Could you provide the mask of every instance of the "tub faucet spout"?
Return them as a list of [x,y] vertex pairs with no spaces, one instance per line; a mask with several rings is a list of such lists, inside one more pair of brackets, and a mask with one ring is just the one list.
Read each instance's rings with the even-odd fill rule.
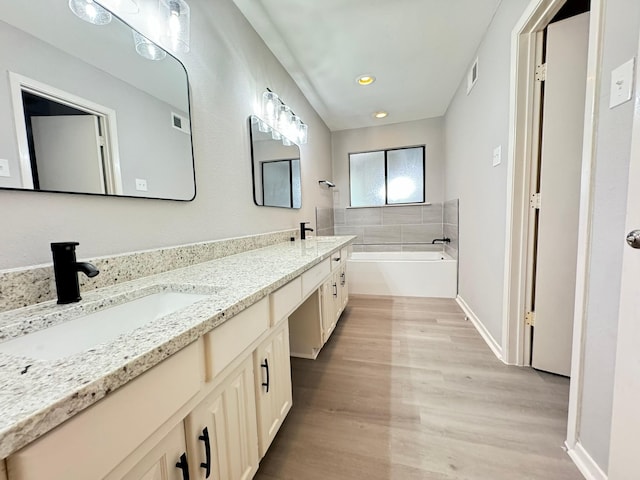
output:
[[60,242],[56,243],[51,243],[51,247],[53,256],[53,263],[58,301],[57,303],[62,304],[77,302],[81,300],[78,277],[78,272],[82,272],[89,277],[94,277],[99,274],[99,270],[95,266],[90,263],[84,262],[77,262],[75,248],[80,243],[74,242]]
[[443,238],[438,238],[433,240],[432,243],[433,244],[447,244],[451,242],[450,238],[445,237]]

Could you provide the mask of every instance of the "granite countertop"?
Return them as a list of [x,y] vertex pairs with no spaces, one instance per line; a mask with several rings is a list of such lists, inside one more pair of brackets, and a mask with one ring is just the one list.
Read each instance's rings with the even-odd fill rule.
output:
[[206,298],[187,307],[88,350],[54,361],[39,360],[0,352],[0,460],[24,446],[154,366],[328,257],[336,250],[350,244],[355,237],[320,237],[270,246],[84,293],[82,302],[69,305],[57,305],[54,300],[0,314],[0,342],[48,327],[109,306],[114,306],[152,293],[167,291],[205,294]]

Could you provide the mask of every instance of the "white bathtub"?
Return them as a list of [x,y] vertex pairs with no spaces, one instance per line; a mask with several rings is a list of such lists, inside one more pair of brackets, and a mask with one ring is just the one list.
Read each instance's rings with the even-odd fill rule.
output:
[[427,297],[455,298],[457,293],[457,261],[446,254],[438,252],[354,252],[349,260],[348,271],[349,292],[356,294],[404,296]]

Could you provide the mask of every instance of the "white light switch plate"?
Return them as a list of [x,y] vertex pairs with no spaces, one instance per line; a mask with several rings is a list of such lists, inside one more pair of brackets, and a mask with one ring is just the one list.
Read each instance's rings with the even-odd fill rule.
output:
[[493,161],[492,165],[495,166],[499,165],[501,162],[501,145],[500,145],[493,149]]
[[141,191],[147,191],[147,181],[144,179],[140,179],[136,178],[135,183],[136,181],[136,190]]
[[0,159],[0,177],[11,177],[10,172],[9,161],[6,159]]
[[626,102],[632,99],[634,68],[634,59],[632,59],[612,71],[611,76],[610,108],[613,108]]

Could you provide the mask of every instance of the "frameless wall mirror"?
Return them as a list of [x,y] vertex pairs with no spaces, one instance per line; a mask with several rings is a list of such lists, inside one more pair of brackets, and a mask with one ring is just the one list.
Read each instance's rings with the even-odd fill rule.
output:
[[153,61],[136,53],[136,31],[115,16],[106,25],[95,25],[82,20],[71,11],[67,1],[30,0],[5,2],[0,13],[0,67],[3,80],[0,84],[0,188],[184,200],[192,200],[196,194],[189,113],[188,79],[183,65],[168,53],[158,49]]
[[297,145],[293,144],[286,147],[280,139],[274,141],[272,132],[262,132],[259,127],[260,119],[253,115],[249,119],[253,171],[254,199],[256,205],[273,207],[294,208],[301,208],[301,185],[300,162],[300,151]]

